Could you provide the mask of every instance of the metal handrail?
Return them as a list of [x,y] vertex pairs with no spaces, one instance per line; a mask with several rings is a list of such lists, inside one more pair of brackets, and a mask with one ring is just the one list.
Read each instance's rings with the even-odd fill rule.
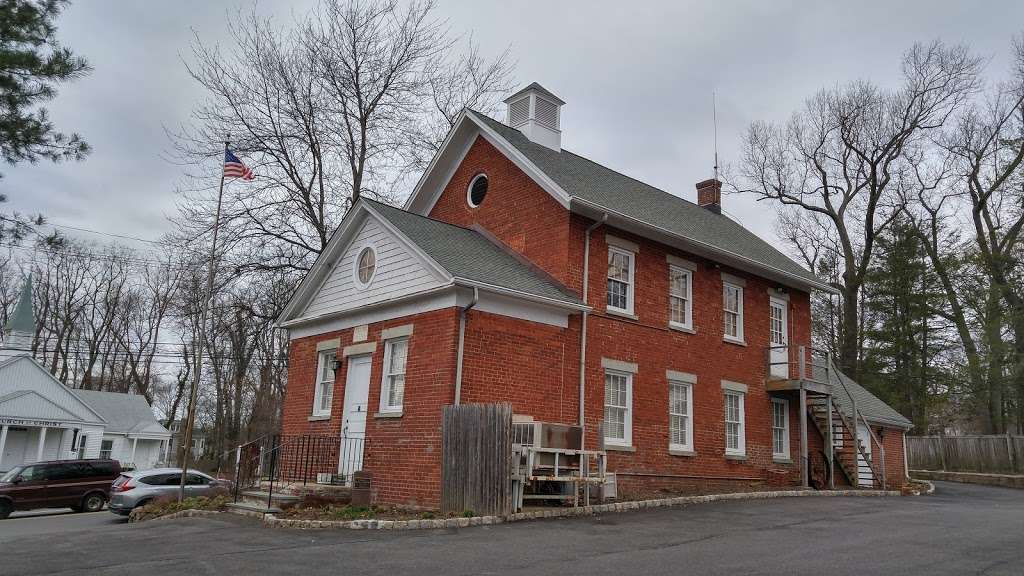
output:
[[[864,458],[873,475],[875,475],[875,467],[873,462],[865,452],[860,442],[859,435],[856,429],[858,419],[863,422],[869,434],[869,442],[873,441],[879,447],[881,459],[880,472],[881,470],[881,482],[883,490],[887,488],[887,480],[885,474],[885,464],[886,456],[884,446],[874,433],[870,425],[862,413],[856,407],[856,401],[840,376],[835,379],[837,379],[849,399],[851,403],[854,421],[854,425],[850,430],[855,441],[855,445],[858,451]],[[832,365],[831,356],[829,356],[828,361],[831,367]],[[858,475],[857,473],[859,485],[859,472]],[[850,425],[844,422],[848,427]]]

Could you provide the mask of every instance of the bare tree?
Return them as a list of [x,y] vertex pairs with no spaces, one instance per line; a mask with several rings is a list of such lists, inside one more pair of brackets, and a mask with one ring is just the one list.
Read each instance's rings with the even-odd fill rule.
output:
[[938,41],[927,45],[916,45],[905,55],[902,63],[903,87],[887,91],[862,80],[840,87],[824,90],[808,100],[785,126],[755,122],[747,133],[737,181],[732,188],[818,215],[828,222],[839,245],[841,280],[834,285],[842,294],[839,339],[839,365],[856,377],[860,359],[859,296],[872,256],[875,238],[887,227],[898,212],[898,199],[893,190],[906,171],[906,149],[942,126],[976,90],[980,61],[963,47],[949,47]]

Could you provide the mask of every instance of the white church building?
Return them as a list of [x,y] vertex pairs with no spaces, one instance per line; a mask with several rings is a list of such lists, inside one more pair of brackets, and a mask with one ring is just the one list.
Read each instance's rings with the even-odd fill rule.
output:
[[31,292],[31,277],[23,288],[13,313],[4,329],[4,338],[0,353],[0,472],[22,464],[41,461],[88,458],[112,458],[121,462],[122,468],[150,469],[165,462],[171,433],[159,423],[144,397],[132,394],[79,390],[66,387],[30,355],[35,325]]

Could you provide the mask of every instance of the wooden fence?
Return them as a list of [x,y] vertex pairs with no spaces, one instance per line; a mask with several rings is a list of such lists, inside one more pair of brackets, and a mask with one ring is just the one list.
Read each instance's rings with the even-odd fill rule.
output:
[[909,469],[914,470],[925,470],[1011,474],[1024,472],[1024,436],[1004,435],[972,435],[970,436],[934,436],[906,437],[906,450]]
[[442,512],[456,514],[471,511],[478,515],[504,515],[512,513],[511,460],[512,407],[508,404],[465,404],[457,406],[446,406],[443,412],[442,435],[442,487],[441,504]]

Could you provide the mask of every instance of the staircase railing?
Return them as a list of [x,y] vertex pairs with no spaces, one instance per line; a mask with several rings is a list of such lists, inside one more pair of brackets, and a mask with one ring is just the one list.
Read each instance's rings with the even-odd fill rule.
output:
[[236,450],[236,476],[234,500],[238,501],[243,490],[262,487],[262,482],[267,482],[267,508],[272,504],[275,485],[285,481],[300,482],[304,485],[311,481],[316,481],[318,474],[335,474],[338,469],[339,447],[343,439],[333,435],[307,435],[270,436],[239,446]]
[[[853,438],[857,453],[863,457],[864,461],[871,471],[874,478],[880,481],[883,490],[887,488],[887,480],[885,472],[886,455],[884,446],[875,434],[864,415],[857,408],[856,400],[837,371],[835,379],[840,385],[850,402],[853,421],[852,427],[840,410],[838,411]],[[862,422],[869,435],[868,441],[878,446],[880,455],[880,476],[875,470],[875,466],[870,454],[866,453],[860,441],[860,436],[856,425]],[[836,370],[829,355],[828,361],[833,370]],[[859,460],[858,462],[857,482],[859,486]]]

